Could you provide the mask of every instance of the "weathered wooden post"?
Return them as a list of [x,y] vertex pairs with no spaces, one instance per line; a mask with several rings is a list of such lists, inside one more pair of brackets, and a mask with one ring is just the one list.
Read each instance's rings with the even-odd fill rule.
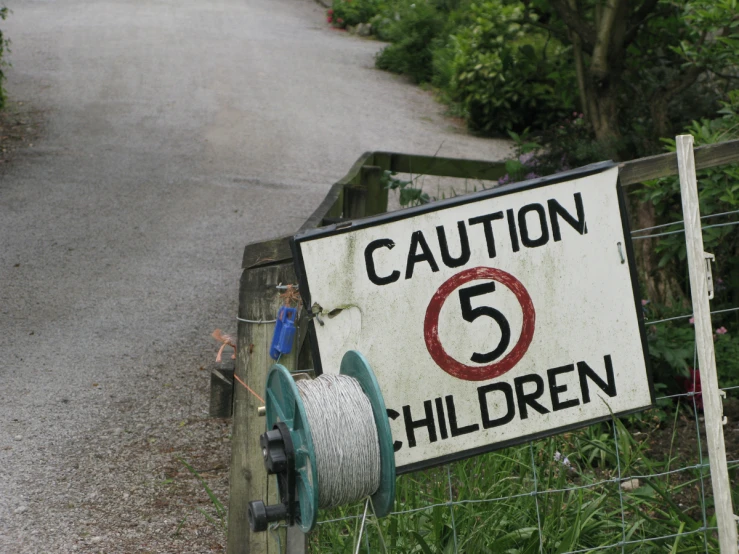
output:
[[696,346],[704,406],[705,426],[711,477],[721,553],[726,554],[737,552],[737,527],[732,505],[730,480],[728,470],[723,427],[725,423],[723,414],[722,395],[718,382],[709,299],[713,297],[712,282],[710,296],[707,265],[710,266],[709,256],[704,250],[697,182],[693,149],[693,138],[690,134],[676,137],[678,169],[680,181],[688,263],[696,340]]
[[[278,286],[296,282],[293,265],[289,263],[244,270],[240,285],[238,339],[238,348],[235,372],[237,382],[234,393],[232,449],[228,530],[228,554],[258,554],[279,552],[272,533],[251,533],[248,521],[248,504],[251,500],[265,498],[275,503],[277,497],[276,482],[267,476],[259,443],[259,437],[264,431],[264,420],[257,415],[259,407],[263,406],[263,401],[256,395],[263,396],[268,368],[275,362],[268,356],[278,308],[283,304]],[[290,354],[280,358],[280,363],[289,369],[295,369],[296,348]],[[285,541],[285,533],[283,528],[280,540]]]
[[381,167],[374,166],[363,166],[361,169],[361,186],[365,189],[366,193],[364,205],[364,213],[358,217],[375,215],[387,212],[388,198],[388,190],[382,185],[382,177],[383,171]]
[[234,372],[234,361],[229,359],[221,363],[216,367],[211,370],[209,416],[217,418],[227,418],[231,417],[232,413],[234,382],[233,376]]

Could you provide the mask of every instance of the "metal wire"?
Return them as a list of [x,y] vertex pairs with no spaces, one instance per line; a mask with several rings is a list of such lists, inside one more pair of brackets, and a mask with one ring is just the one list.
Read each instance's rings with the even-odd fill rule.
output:
[[618,479],[619,483],[617,487],[621,511],[622,544],[621,547],[622,553],[625,552],[626,530],[624,505],[623,496],[623,492],[621,484],[621,464],[619,444],[617,426],[615,421],[613,421],[613,433],[617,464]]
[[538,484],[536,467],[533,446],[533,442],[529,442],[529,447],[531,455],[532,470],[533,476],[534,488],[533,492],[536,508],[538,532],[540,554],[543,554],[543,532],[541,522],[541,517],[538,496]]
[[359,554],[360,549],[361,545],[361,540],[364,532],[368,509],[370,501],[370,497],[367,497],[365,503],[364,511],[363,513],[359,535],[357,539],[357,543],[356,547],[355,554]]
[[[648,325],[654,325],[665,322],[683,319],[688,319],[694,316],[692,314],[683,315],[667,318],[654,321],[647,321],[643,324]],[[714,315],[724,313],[739,311],[739,307],[712,311],[709,314]]]
[[[698,447],[699,463],[703,465],[702,443],[700,433],[700,425],[698,417],[698,410],[696,396],[692,396],[694,416],[696,427],[696,432]],[[702,500],[701,505],[703,520],[703,524],[704,528],[707,527],[707,520],[705,494],[704,472],[702,467],[699,471],[700,481],[701,498]],[[697,368],[697,343],[694,344],[694,360],[693,367]],[[706,554],[708,554],[708,545],[706,536],[704,533],[704,545]],[[693,392],[696,388],[696,373],[693,371]]]
[[[680,230],[668,231],[654,234],[644,235],[632,236],[632,240],[648,239],[661,237],[676,234],[683,233],[686,231],[683,229],[678,229]],[[701,228],[703,230],[720,227],[724,227],[728,226],[739,225],[739,220],[734,222],[724,223],[705,226]]]
[[624,547],[630,545],[649,543],[658,541],[687,536],[699,533],[705,533],[708,531],[717,530],[717,527],[704,527],[691,531],[656,537],[636,540],[624,541],[620,543],[589,548],[573,551],[569,551],[562,554],[580,554],[614,548],[614,546],[620,546]]
[[[657,229],[664,228],[676,225],[684,225],[684,221],[681,220],[673,222],[640,229],[632,231],[631,234],[639,233]],[[739,210],[735,210],[733,211],[723,212],[719,213],[706,215],[699,219],[704,220],[717,217],[729,215],[739,214]]]
[[237,316],[237,320],[241,322],[256,324],[267,324],[276,323],[277,320],[251,320],[238,317]]
[[[441,507],[460,506],[474,504],[486,504],[527,497],[561,493],[586,489],[593,489],[610,484],[618,484],[634,480],[643,480],[664,477],[681,473],[709,468],[711,464],[703,463],[683,467],[667,471],[649,474],[634,474],[623,477],[616,477],[582,485],[528,492],[492,498],[470,499],[433,503],[417,508],[392,512],[388,515],[393,516],[408,515]],[[361,518],[360,514],[318,521],[319,525],[341,522]],[[739,460],[727,462],[729,463],[739,465]]]

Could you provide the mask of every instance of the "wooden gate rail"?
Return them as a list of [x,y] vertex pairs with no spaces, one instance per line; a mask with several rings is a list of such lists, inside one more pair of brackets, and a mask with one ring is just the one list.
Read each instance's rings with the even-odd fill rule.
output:
[[[333,185],[322,202],[301,228],[305,230],[343,221],[387,212],[388,192],[382,185],[383,171],[494,181],[506,174],[504,162],[496,162],[401,154],[388,152],[367,152],[356,161],[346,176]],[[246,245],[243,255],[239,299],[238,351],[235,374],[258,394],[264,394],[266,371],[272,362],[268,355],[273,326],[260,322],[273,320],[281,303],[276,285],[296,282],[289,241],[291,235]],[[251,534],[247,518],[248,502],[262,498],[276,503],[275,481],[267,478],[259,446],[259,435],[263,432],[264,422],[257,414],[257,408],[263,404],[241,385],[234,390],[232,449],[228,530],[228,554],[280,554],[272,533]],[[677,157],[674,152],[626,162],[619,165],[621,184],[630,185],[657,178],[677,175]],[[739,139],[718,144],[695,148],[695,169],[702,169],[739,162]],[[302,319],[298,326],[297,345],[290,356],[283,356],[279,362],[291,370],[312,368],[306,322]],[[288,554],[302,554],[306,548],[306,537],[297,530],[286,534],[283,528],[278,535],[281,543],[286,541]]]

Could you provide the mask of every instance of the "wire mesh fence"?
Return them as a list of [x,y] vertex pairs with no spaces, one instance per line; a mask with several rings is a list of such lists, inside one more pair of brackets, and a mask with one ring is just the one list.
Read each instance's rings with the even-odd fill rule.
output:
[[[691,361],[677,393],[657,384],[656,407],[644,412],[443,466],[398,477],[396,499],[397,511],[381,520],[366,515],[366,503],[328,512],[309,542],[314,552],[420,552],[424,553],[503,552],[576,554],[590,552],[718,552],[717,530],[702,408],[702,394],[694,338]],[[734,506],[739,505],[739,374],[728,379],[719,371],[719,389],[731,399],[726,403],[730,424],[726,429],[726,448]],[[648,331],[654,338],[667,329],[691,329],[692,313],[653,318],[645,299],[644,316]],[[632,231],[633,240],[658,239],[683,233],[682,220]],[[713,338],[725,341],[730,318],[739,329],[739,306],[720,305],[710,313],[720,319]],[[701,220],[720,220],[702,229],[728,227],[736,234],[738,210],[705,215]]]

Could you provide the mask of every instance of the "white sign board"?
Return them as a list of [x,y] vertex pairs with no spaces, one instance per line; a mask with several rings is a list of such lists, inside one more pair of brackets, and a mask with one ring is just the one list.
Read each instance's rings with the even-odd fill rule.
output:
[[353,222],[307,232],[295,237],[294,246],[304,299],[322,321],[312,323],[322,373],[337,373],[345,351],[358,350],[367,358],[377,377],[389,412],[399,472],[411,471],[539,437],[651,406],[653,397],[640,304],[623,197],[618,182],[618,169],[612,164],[601,164],[552,178],[536,180]]

